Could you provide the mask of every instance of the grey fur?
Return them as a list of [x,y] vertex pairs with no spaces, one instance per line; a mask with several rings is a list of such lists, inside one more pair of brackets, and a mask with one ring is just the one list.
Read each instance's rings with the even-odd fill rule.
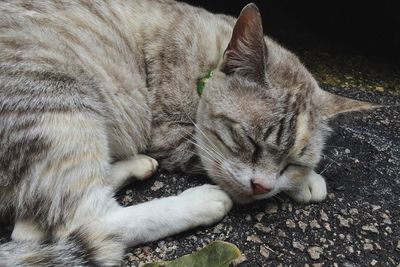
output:
[[[238,201],[254,200],[246,192],[250,184],[239,184],[227,173],[221,174],[217,162],[210,162],[206,150],[211,147],[222,153],[227,160],[262,170],[268,173],[278,172],[289,163],[289,154],[298,151],[290,159],[303,167],[292,167],[304,174],[316,166],[327,133],[326,118],[329,114],[327,101],[336,97],[325,94],[295,56],[267,37],[263,37],[261,19],[255,6],[248,6],[245,12],[248,20],[240,19],[237,36],[232,37],[235,18],[211,14],[202,9],[172,1],[143,0],[127,1],[46,0],[40,1],[17,0],[0,2],[0,213],[13,210],[16,220],[33,220],[55,245],[46,245],[8,243],[0,247],[0,257],[4,266],[59,266],[68,261],[75,266],[92,264],[114,265],[119,262],[123,248],[112,232],[96,224],[82,225],[87,211],[78,209],[93,192],[101,198],[112,198],[113,193],[108,188],[111,163],[143,152],[156,158],[164,169],[178,169],[188,172],[203,170]],[[196,81],[211,69],[216,69],[214,77],[209,81],[201,98],[196,93]],[[307,140],[300,142],[296,141],[299,114],[307,114]],[[30,250],[36,258],[28,262],[21,260]],[[335,113],[349,108],[343,101],[340,109],[335,106]],[[78,253],[83,247],[87,251],[83,254]]]

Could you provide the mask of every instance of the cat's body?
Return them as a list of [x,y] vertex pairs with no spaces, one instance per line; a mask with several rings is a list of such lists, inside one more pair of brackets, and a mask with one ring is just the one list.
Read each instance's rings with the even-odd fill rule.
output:
[[[15,216],[16,225],[12,236],[14,241],[0,247],[0,262],[7,266],[23,265],[62,266],[67,262],[74,266],[90,264],[107,265],[119,264],[124,247],[150,241],[197,226],[210,224],[222,218],[231,207],[231,200],[219,187],[207,185],[187,190],[180,195],[125,208],[120,207],[111,196],[131,176],[146,178],[156,169],[157,162],[139,153],[145,153],[157,159],[165,170],[179,169],[187,172],[203,169],[233,197],[239,201],[264,198],[283,190],[289,190],[295,199],[306,202],[323,200],[327,192],[324,179],[311,170],[318,161],[327,127],[324,122],[326,101],[335,99],[321,91],[313,78],[293,55],[263,35],[258,11],[252,5],[244,11],[238,24],[232,17],[211,14],[203,10],[172,1],[62,1],[4,1],[0,6],[0,213],[11,211]],[[197,80],[212,69],[216,71],[201,97],[196,89]],[[344,101],[332,108],[334,112],[349,108]],[[38,246],[44,239],[54,244]],[[252,133],[250,138],[243,134],[244,128]],[[353,109],[357,102],[349,102]],[[296,155],[296,162],[288,161]]]

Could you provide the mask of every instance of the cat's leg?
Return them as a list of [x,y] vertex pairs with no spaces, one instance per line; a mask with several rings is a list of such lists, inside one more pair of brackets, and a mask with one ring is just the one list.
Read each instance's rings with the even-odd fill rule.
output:
[[158,166],[158,162],[154,159],[145,155],[140,154],[133,157],[127,160],[119,161],[115,163],[111,166],[110,177],[110,181],[114,189],[118,189],[123,186],[130,182],[130,178],[135,178],[139,180],[143,180],[148,178],[152,176],[156,171]]
[[45,231],[41,228],[39,224],[30,219],[19,219],[17,220],[16,220],[14,228],[11,236],[12,240],[17,241],[23,241],[40,242],[44,240],[46,236],[46,235]]
[[131,246],[156,240],[168,236],[179,233],[192,228],[205,225],[209,225],[219,221],[225,216],[232,206],[232,202],[229,196],[217,186],[213,185],[204,185],[189,189],[178,195],[154,200],[133,206],[127,207],[115,207],[108,213],[106,213],[104,218],[106,224],[116,228],[118,234],[127,246]]
[[[327,194],[327,189],[325,179],[319,174],[318,174],[313,170],[308,170],[305,175],[301,177],[297,177],[296,181],[294,183],[294,187],[290,190],[285,192],[294,200],[301,203],[318,202],[322,201],[326,198]],[[290,170],[287,175],[289,176],[293,175],[294,177],[296,173],[305,173],[301,170],[298,170],[294,169]]]

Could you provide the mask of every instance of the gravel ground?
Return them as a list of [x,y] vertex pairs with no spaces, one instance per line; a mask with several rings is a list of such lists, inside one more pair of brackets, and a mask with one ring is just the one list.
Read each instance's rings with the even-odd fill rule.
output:
[[[156,242],[130,249],[124,261],[124,266],[137,266],[143,262],[171,259],[184,255],[200,248],[214,240],[224,240],[234,243],[241,249],[243,256],[235,265],[240,266],[393,266],[400,267],[400,198],[396,193],[400,191],[400,97],[396,87],[387,87],[384,80],[379,80],[375,74],[373,82],[366,80],[349,84],[346,77],[342,87],[337,87],[341,77],[336,79],[332,87],[324,78],[320,79],[325,89],[338,94],[382,104],[381,108],[364,113],[359,112],[341,115],[330,123],[334,131],[328,142],[318,169],[326,178],[329,192],[328,198],[324,202],[310,205],[297,204],[284,195],[248,205],[237,205],[222,222],[211,227],[194,230]],[[121,193],[121,202],[126,205],[178,193],[190,187],[209,182],[206,177],[196,177],[175,173],[159,172],[154,178],[144,183],[137,183]],[[357,87],[361,84],[373,84],[373,86]],[[393,72],[391,77],[398,78],[398,72]],[[323,77],[335,75],[334,71]]]
[[[400,191],[400,99],[398,83],[400,71],[389,66],[380,67],[372,62],[368,71],[364,72],[366,61],[361,59],[355,67],[346,61],[346,68],[340,68],[340,62],[325,53],[317,54],[312,52],[300,54],[308,67],[315,73],[325,89],[340,94],[363,100],[381,103],[384,107],[365,113],[343,114],[331,122],[334,132],[328,142],[318,170],[326,177],[330,196],[323,202],[309,205],[296,204],[283,195],[248,205],[236,205],[226,218],[218,224],[207,228],[196,229],[160,241],[129,249],[122,266],[137,266],[143,262],[172,259],[194,251],[215,240],[224,240],[236,244],[244,254],[236,266],[393,266],[400,267],[400,198],[396,193]],[[123,205],[128,205],[178,193],[188,188],[210,182],[204,177],[196,177],[175,173],[158,172],[155,177],[145,182],[132,184],[121,192],[118,197]],[[12,227],[0,223],[0,236],[9,237]]]

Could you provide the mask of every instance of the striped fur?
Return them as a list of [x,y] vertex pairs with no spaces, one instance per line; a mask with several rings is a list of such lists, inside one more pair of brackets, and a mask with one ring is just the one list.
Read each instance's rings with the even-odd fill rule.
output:
[[[0,246],[0,266],[118,266],[125,247],[151,241],[201,225],[208,225],[222,219],[232,205],[230,198],[217,186],[207,185],[190,189],[178,196],[161,199],[126,208],[119,206],[113,198],[114,192],[132,176],[142,180],[153,172],[157,165],[154,159],[138,154],[145,153],[157,159],[165,170],[179,169],[187,172],[204,171],[237,201],[248,201],[269,196],[283,190],[288,190],[296,200],[305,202],[322,200],[326,194],[324,179],[311,170],[317,164],[327,130],[325,117],[348,108],[347,101],[341,101],[339,107],[337,98],[322,91],[296,57],[263,34],[259,12],[254,5],[247,6],[237,21],[232,17],[211,14],[202,9],[169,0],[91,0],[12,0],[0,2],[0,215],[12,211],[15,222],[12,242]],[[200,98],[196,91],[196,81],[211,69],[215,69],[215,75],[207,84],[204,95]],[[261,185],[274,187],[270,194],[253,195],[250,181],[255,179]],[[319,195],[309,195],[311,188],[317,189]]]

